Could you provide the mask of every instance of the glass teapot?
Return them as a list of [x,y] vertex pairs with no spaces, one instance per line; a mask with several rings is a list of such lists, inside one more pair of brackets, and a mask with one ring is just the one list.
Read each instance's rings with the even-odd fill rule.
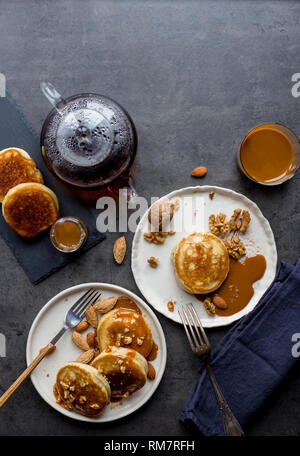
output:
[[79,192],[82,197],[82,192],[88,192],[106,190],[110,193],[117,194],[120,187],[128,187],[128,198],[136,195],[130,171],[136,154],[137,144],[137,136],[134,124],[128,113],[115,101],[102,95],[87,93],[76,95],[63,99],[50,82],[42,82],[40,86],[42,91],[53,107],[45,121],[41,133],[41,148],[43,157],[49,169],[61,180]]

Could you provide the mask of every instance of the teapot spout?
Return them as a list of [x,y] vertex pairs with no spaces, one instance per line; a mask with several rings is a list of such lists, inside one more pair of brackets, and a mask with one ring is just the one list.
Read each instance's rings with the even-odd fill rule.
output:
[[47,98],[50,103],[57,111],[57,112],[61,114],[61,110],[65,105],[65,101],[59,93],[51,83],[47,82],[41,82],[40,84],[40,88],[45,97]]

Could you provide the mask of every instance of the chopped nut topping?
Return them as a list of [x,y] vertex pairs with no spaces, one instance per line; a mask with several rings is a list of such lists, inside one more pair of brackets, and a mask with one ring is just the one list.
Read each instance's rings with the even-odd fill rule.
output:
[[82,404],[87,401],[87,400],[86,396],[80,396],[78,401],[80,405],[81,404]]
[[127,333],[131,330],[127,327],[125,327],[124,330],[125,333]]
[[167,236],[175,234],[175,232],[173,231],[166,232],[160,231],[162,232],[154,232],[144,233],[144,238],[147,242],[156,244],[157,245],[162,244],[164,243]]
[[90,407],[96,410],[100,409],[100,405],[96,403],[92,404],[91,403]]
[[167,303],[167,307],[170,312],[173,312],[174,310],[174,302],[172,301],[170,301]]
[[67,399],[69,397],[70,393],[68,390],[65,390],[64,393],[64,398]]
[[115,345],[118,347],[120,347],[122,338],[122,336],[119,332],[116,337]]
[[215,193],[216,192],[210,192],[209,195],[210,200],[213,200]]
[[232,241],[228,240],[225,241],[225,246],[227,249],[229,256],[230,256],[234,259],[238,259],[246,253],[246,249],[244,245],[238,236],[235,236]]
[[143,338],[139,338],[138,336],[137,340],[137,344],[140,346],[143,344],[144,340]]
[[69,389],[69,385],[62,381],[60,381],[60,383],[65,390]]
[[157,267],[159,263],[159,259],[156,258],[152,256],[149,258],[147,259],[149,260],[147,260],[149,264],[152,268],[156,268]]
[[226,214],[222,213],[220,213],[216,216],[212,213],[209,217],[209,226],[210,230],[214,235],[218,236],[222,236],[226,234],[229,230],[229,222],[227,221]]
[[123,341],[124,344],[127,345],[131,344],[132,342],[132,337],[128,336],[124,336]]
[[126,371],[126,367],[123,365],[120,366],[120,371],[124,374]]
[[215,307],[213,303],[212,303],[210,298],[206,298],[203,302],[205,309],[208,315],[215,315]]
[[74,392],[75,390],[75,385],[73,385],[69,387],[70,391]]

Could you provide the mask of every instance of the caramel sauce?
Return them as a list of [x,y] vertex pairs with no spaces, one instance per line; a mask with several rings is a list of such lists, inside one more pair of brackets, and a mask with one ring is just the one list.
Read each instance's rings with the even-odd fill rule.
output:
[[78,245],[80,241],[81,237],[81,233],[79,228],[76,224],[72,222],[67,221],[57,225],[55,228],[54,234],[55,240],[59,246],[60,245],[61,245],[65,247],[74,247]]
[[[140,314],[142,314],[142,313],[138,306],[133,300],[128,297],[124,296],[120,296],[122,297],[119,297],[116,306],[115,304],[115,308],[120,308],[125,309],[132,310]],[[156,359],[159,347],[153,340],[153,343],[151,351],[147,357],[145,358],[149,361],[152,361]]]
[[132,310],[140,314],[142,314],[142,312],[134,301],[128,297],[124,296],[120,296],[119,298],[118,296],[118,300],[114,308],[120,308],[125,309]]
[[[108,332],[110,336],[110,346],[118,346],[118,337],[122,334],[123,338],[119,340],[120,347],[132,348],[147,358],[152,348],[152,338],[151,333],[142,315],[132,310],[119,308],[113,315],[112,322],[108,328]],[[124,337],[130,337],[132,342],[125,344]],[[142,344],[138,344],[140,340]]]
[[152,361],[156,359],[158,351],[158,346],[153,340],[153,343],[152,348],[150,353],[147,357],[148,362],[149,361]]
[[229,272],[227,277],[219,289],[215,292],[208,295],[195,295],[198,300],[203,301],[208,296],[212,297],[216,294],[221,297],[226,301],[228,308],[226,309],[215,308],[216,314],[222,316],[229,316],[234,314],[245,308],[254,294],[253,283],[262,278],[265,272],[266,266],[266,261],[264,255],[257,255],[252,257],[246,257],[244,261],[238,261],[231,258]]
[[268,183],[279,181],[293,172],[294,152],[292,144],[286,135],[270,124],[271,125],[263,125],[256,128],[249,133],[244,140],[241,146],[240,155],[242,165],[246,172],[254,179],[259,182]]
[[134,368],[133,364],[129,362],[120,358],[126,368],[126,374],[121,373],[119,370],[112,370],[109,372],[105,372],[103,373],[107,378],[111,388],[111,402],[115,402],[119,401],[123,398],[132,394],[137,390],[141,388],[145,383],[143,379],[140,375],[138,370]]

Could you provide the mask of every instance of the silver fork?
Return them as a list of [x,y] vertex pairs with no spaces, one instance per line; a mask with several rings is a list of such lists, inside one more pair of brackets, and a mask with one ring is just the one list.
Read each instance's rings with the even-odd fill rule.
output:
[[91,304],[94,304],[99,298],[101,294],[99,291],[90,288],[74,303],[67,313],[64,320],[64,325],[63,327],[47,346],[41,349],[39,354],[26,369],[8,389],[0,398],[0,409],[11,396],[31,373],[35,368],[42,360],[45,356],[53,352],[56,348],[56,344],[61,337],[67,329],[76,327],[79,322],[82,321],[86,308]]
[[210,360],[211,346],[200,320],[191,302],[185,306],[181,306],[178,310],[181,319],[191,348],[194,354],[202,360],[206,368],[213,386],[218,403],[222,419],[225,435],[230,436],[244,436],[244,433],[240,425],[230,409],[225,399],[217,382],[210,364]]

